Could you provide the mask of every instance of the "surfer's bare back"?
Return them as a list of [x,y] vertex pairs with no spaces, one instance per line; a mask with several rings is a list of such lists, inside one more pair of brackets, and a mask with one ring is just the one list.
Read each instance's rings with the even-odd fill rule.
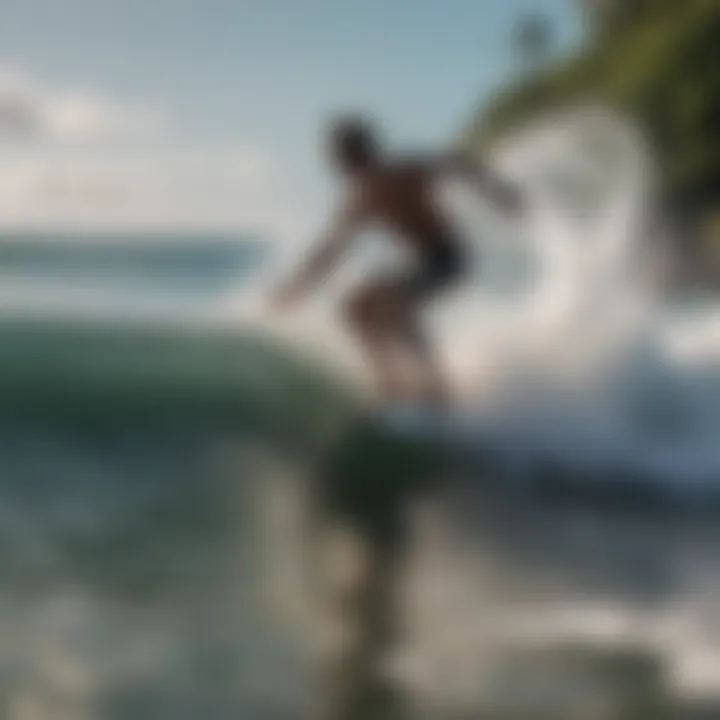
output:
[[[456,175],[477,183],[486,195],[506,211],[515,214],[521,207],[520,195],[515,188],[493,176],[484,167],[461,156],[387,158],[382,154],[373,126],[359,118],[347,118],[335,123],[329,132],[330,152],[333,163],[348,183],[346,196],[330,228],[297,274],[276,290],[275,301],[280,308],[293,303],[325,278],[360,231],[371,225],[387,230],[410,249],[418,267],[405,273],[372,278],[350,294],[346,302],[346,317],[374,369],[381,394],[388,401],[412,399],[443,407],[448,399],[445,383],[420,322],[420,310],[425,302],[461,280],[465,270],[464,248],[450,221],[439,207],[434,195],[436,181],[443,176]],[[398,358],[398,350],[413,359],[423,378],[420,393],[409,388],[407,369]]]

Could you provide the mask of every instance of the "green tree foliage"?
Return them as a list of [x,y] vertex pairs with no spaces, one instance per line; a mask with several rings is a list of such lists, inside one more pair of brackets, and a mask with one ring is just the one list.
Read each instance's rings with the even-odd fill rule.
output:
[[461,136],[461,146],[468,150],[478,150],[544,112],[584,101],[601,102],[637,120],[654,145],[665,173],[665,190],[680,204],[701,212],[720,204],[720,0],[629,0],[617,1],[588,0],[582,5],[591,9],[591,27],[586,42],[578,52],[498,93],[490,103],[479,109]]

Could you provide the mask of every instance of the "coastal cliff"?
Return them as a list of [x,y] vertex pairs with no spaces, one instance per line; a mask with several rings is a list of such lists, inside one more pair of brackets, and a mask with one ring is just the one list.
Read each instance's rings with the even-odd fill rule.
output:
[[640,0],[619,2],[611,0],[586,0],[578,4],[587,22],[584,38],[573,50],[554,62],[539,63],[496,94],[474,113],[460,134],[460,148],[476,152],[544,113],[582,102],[599,102],[635,120],[644,130],[656,152],[663,175],[661,179],[665,207],[681,226],[685,258],[705,256],[708,251],[720,257],[720,0]]

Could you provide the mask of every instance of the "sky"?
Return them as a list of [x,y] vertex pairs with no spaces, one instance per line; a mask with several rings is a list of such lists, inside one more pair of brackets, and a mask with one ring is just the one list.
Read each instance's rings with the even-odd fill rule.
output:
[[406,147],[448,145],[469,114],[517,68],[511,49],[512,27],[525,12],[542,12],[552,20],[561,46],[578,31],[568,0],[61,0],[3,0],[0,30],[0,228],[87,229],[229,229],[296,239],[318,226],[332,196],[332,180],[322,158],[321,130],[328,116],[337,111],[363,110],[381,121],[389,142]]

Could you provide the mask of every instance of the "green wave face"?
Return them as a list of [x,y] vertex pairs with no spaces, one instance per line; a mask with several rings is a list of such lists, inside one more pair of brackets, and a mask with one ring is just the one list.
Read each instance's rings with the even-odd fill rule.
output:
[[99,423],[122,421],[129,418],[150,422],[171,418],[193,421],[242,423],[248,430],[280,434],[301,444],[310,441],[316,432],[353,406],[350,389],[332,371],[300,355],[298,351],[257,332],[181,331],[169,329],[26,323],[19,321],[0,325],[0,397],[4,407],[16,413],[84,420]]

